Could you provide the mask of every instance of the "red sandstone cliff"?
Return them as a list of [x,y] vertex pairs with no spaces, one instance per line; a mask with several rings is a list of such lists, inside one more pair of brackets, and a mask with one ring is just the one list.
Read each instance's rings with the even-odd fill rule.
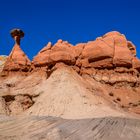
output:
[[29,67],[31,66],[31,62],[30,61],[24,52],[23,52],[18,44],[15,44],[12,50],[5,63],[3,71],[17,71],[21,70],[24,71],[28,71]]
[[[57,44],[51,45],[53,44],[49,43],[35,56],[32,62],[32,66],[37,67],[46,67],[53,66],[57,63],[62,62],[70,66],[74,66],[80,68],[97,68],[102,69],[104,68],[109,69],[118,67],[129,68],[127,69],[133,68],[139,71],[140,69],[140,61],[136,56],[136,49],[134,45],[129,41],[127,41],[126,37],[118,32],[109,32],[103,36],[98,38],[94,41],[92,41],[85,43],[81,43],[74,46],[69,43],[66,41],[58,40]],[[26,70],[28,71],[31,66],[30,60],[28,58],[17,43],[15,45],[8,58],[5,65],[4,70],[11,71]]]

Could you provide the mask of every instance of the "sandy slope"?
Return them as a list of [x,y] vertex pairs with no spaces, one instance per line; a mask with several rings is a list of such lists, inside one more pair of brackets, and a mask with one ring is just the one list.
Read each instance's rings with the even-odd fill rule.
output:
[[21,118],[6,118],[5,121],[0,117],[0,120],[2,119],[2,121],[0,121],[0,137],[1,140],[139,140],[140,138],[140,121],[136,119],[121,118],[115,117],[98,118],[90,119],[72,120],[68,120],[59,118],[47,117],[43,116],[45,117],[29,116],[31,117]]
[[[100,83],[93,79],[92,80],[85,77],[82,77],[75,72],[72,68],[68,67],[63,67],[56,70],[51,74],[49,78],[45,78],[45,74],[40,72],[35,72],[27,77],[17,75],[1,81],[0,96],[5,97],[11,99],[19,95],[26,95],[31,96],[34,103],[31,107],[23,112],[19,106],[17,101],[13,100],[9,101],[11,103],[12,101],[11,115],[17,115],[17,114],[26,116],[31,115],[36,115],[43,116],[41,115],[59,117],[71,119],[91,118],[95,117],[116,116],[124,116],[129,115],[115,106],[102,97],[108,92],[105,89]],[[8,84],[12,87],[4,86]]]
[[[30,107],[22,112],[18,112],[18,106],[13,106],[13,109],[19,113],[18,115],[12,114],[10,115],[15,115],[9,117],[4,115],[0,117],[0,140],[113,140],[140,140],[140,119],[125,112],[106,100],[106,99],[102,96],[106,94],[106,90],[104,88],[100,83],[93,79],[92,80],[86,76],[82,77],[75,72],[72,68],[68,67],[59,68],[52,73],[49,78],[45,77],[45,73],[41,72],[35,72],[27,77],[17,75],[17,78],[15,75],[9,79],[1,80],[1,87],[0,91],[2,97],[8,95],[16,97],[18,94],[23,95],[27,95],[31,96],[35,103]],[[5,84],[16,85],[9,88],[8,90]],[[15,100],[11,101],[16,103]]]
[[97,91],[93,92],[92,93],[89,83],[88,83],[74,71],[72,69],[68,68],[62,68],[53,72],[49,79],[43,81],[43,83],[38,87],[39,88],[35,91],[42,94],[37,98],[37,99],[34,105],[24,112],[24,115],[38,115],[42,116],[43,115],[59,117],[67,118],[71,119],[88,118],[98,117],[109,116],[124,116],[126,115],[110,107],[100,95],[101,89],[100,90],[97,84],[99,84],[95,82],[94,89]]

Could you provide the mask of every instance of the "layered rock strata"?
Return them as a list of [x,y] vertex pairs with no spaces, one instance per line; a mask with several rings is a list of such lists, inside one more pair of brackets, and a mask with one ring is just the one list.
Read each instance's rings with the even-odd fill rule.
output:
[[[31,62],[22,50],[21,51],[19,40],[19,33],[12,34],[16,41],[12,51],[8,57],[5,63],[2,73],[7,72],[7,73],[18,72],[23,73],[28,73],[29,80],[31,75],[36,73],[36,83],[34,82],[35,86],[41,79],[44,75],[47,80],[52,72],[62,67],[66,66],[71,68],[79,74],[84,80],[91,81],[93,80],[93,83],[99,84],[99,87],[104,87],[104,92],[100,95],[110,102],[126,110],[126,109],[132,112],[139,114],[140,112],[140,61],[136,56],[136,48],[134,44],[126,39],[124,35],[118,32],[114,31],[115,32],[110,32],[102,36],[97,38],[96,40],[85,43],[81,43],[74,46],[66,41],[58,40],[56,44],[52,45],[50,42],[35,56]],[[27,106],[30,107],[35,101],[31,101],[32,103]],[[28,81],[29,85],[33,85]],[[10,74],[4,75],[6,76]]]

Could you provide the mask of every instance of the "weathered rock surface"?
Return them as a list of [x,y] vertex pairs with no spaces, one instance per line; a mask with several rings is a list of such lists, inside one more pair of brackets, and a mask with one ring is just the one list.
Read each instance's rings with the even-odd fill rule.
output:
[[[106,70],[86,69],[80,75],[72,68],[66,65],[59,65],[57,64],[48,79],[47,73],[45,77],[46,71],[42,70],[35,72],[27,76],[22,77],[16,76],[10,77],[10,80],[6,79],[0,81],[1,88],[0,89],[0,96],[5,100],[7,109],[10,111],[10,115],[20,114],[21,115],[37,115],[41,116],[42,115],[62,117],[71,119],[72,118],[87,118],[106,116],[125,116],[129,112],[130,114],[133,113],[139,114],[140,103],[140,99],[139,92],[140,91],[139,82],[137,76],[131,75],[131,72],[126,69],[117,69],[115,70],[121,73],[115,72]],[[127,71],[128,73],[127,75],[120,72]],[[19,101],[18,97],[22,97]]]
[[4,98],[0,97],[0,115],[3,115],[7,114],[8,115],[9,114],[9,110],[8,109]]
[[140,70],[140,60],[136,57],[134,57],[132,61],[133,67],[133,68],[138,70],[139,72]]
[[116,36],[115,35],[113,36],[114,40],[114,45],[115,49],[114,53],[113,64],[116,66],[120,66],[131,67],[132,63],[132,54],[127,45],[127,41],[124,35]]
[[20,71],[20,70],[24,71],[28,71],[30,67],[31,63],[30,61],[24,52],[23,52],[18,44],[15,44],[15,45],[12,50],[5,63],[4,67],[4,71]]
[[42,140],[40,139],[47,140],[98,140],[139,140],[140,138],[140,121],[136,119],[123,118],[113,117],[99,118],[89,119],[73,120],[69,120],[58,118],[48,117],[42,116],[44,117],[33,116],[32,117],[22,118],[7,118],[3,119],[3,117],[0,117],[0,139],[3,140],[34,140]]
[[[136,49],[133,43],[129,41],[127,41],[126,37],[118,32],[109,32],[103,36],[98,38],[94,41],[92,41],[85,43],[81,43],[74,46],[69,43],[66,41],[58,40],[58,42],[57,43],[53,45],[49,42],[34,58],[32,62],[33,67],[52,67],[57,63],[62,62],[68,65],[73,66],[83,67],[100,68],[106,68],[111,69],[109,68],[115,69],[113,68],[120,67],[133,68],[137,70],[139,70],[139,66],[140,64],[139,59],[136,58]],[[30,61],[24,53],[20,48],[18,44],[16,44],[13,49],[8,59],[8,62],[6,62],[4,70],[17,70],[21,69],[25,71],[29,69],[30,65]]]
[[134,49],[134,44],[133,47],[129,47],[133,45],[129,41],[127,45],[127,41],[125,37],[125,36],[117,32],[111,32],[106,34],[102,37],[98,38],[94,41],[87,43],[87,44],[84,49],[82,53],[82,57],[88,59],[89,63],[95,62],[96,64],[91,65],[91,67],[102,67],[106,68],[122,66],[123,67],[131,67],[132,63],[132,59],[135,55],[134,54],[135,52],[129,50],[132,48]]
[[[58,70],[66,66],[68,71],[72,68],[73,70],[77,72],[80,76],[86,78],[83,80],[89,80],[93,82],[88,82],[89,85],[93,86],[93,84],[100,85],[107,91],[99,93],[110,102],[116,104],[124,110],[130,111],[139,114],[139,104],[140,98],[139,94],[140,88],[140,60],[136,56],[136,49],[133,43],[129,41],[127,41],[126,37],[118,32],[109,32],[103,36],[98,38],[94,41],[92,41],[85,43],[81,43],[74,46],[66,41],[58,40],[56,44],[53,45],[49,42],[34,58],[32,62],[32,67],[30,61],[23,51],[21,49],[18,43],[16,43],[7,60],[4,66],[3,71],[14,71],[14,75],[7,77],[6,86],[2,83],[0,91],[7,94],[1,94],[1,96],[6,96],[10,94],[14,96],[22,93],[24,95],[35,96],[39,94],[35,92],[35,94],[32,92],[33,86],[40,85],[41,88],[47,87],[50,75],[56,70]],[[14,110],[15,106],[19,106],[19,112],[24,112],[28,107],[25,110],[23,106],[20,107],[20,103],[16,101],[12,101],[8,106],[9,110],[13,110]],[[20,74],[21,71],[27,72],[31,70],[28,75],[28,76]],[[38,83],[44,81],[45,77],[47,81],[44,86]],[[38,99],[33,106],[29,104],[29,108],[35,108]],[[42,105],[46,106],[41,103],[40,108],[39,107],[35,111],[42,109],[43,111]],[[51,85],[42,92],[46,92],[47,89],[50,93],[54,92],[48,90]],[[44,110],[42,115],[53,115],[51,114],[44,114],[45,110]],[[16,111],[9,111],[13,114],[16,114]],[[15,71],[18,71],[17,80]],[[76,78],[76,76],[73,72],[72,75],[68,76],[70,78],[74,74]],[[62,72],[67,73],[63,68]],[[37,76],[34,80],[33,76]],[[24,91],[20,89],[23,87]],[[117,94],[122,92],[124,94]],[[39,74],[40,78],[36,75]],[[19,81],[22,80],[23,84]],[[8,78],[12,79],[14,80],[9,80]],[[24,83],[27,83],[26,87]],[[102,89],[99,86],[98,89]],[[76,93],[81,92],[80,90]],[[3,83],[6,81],[1,81]],[[72,88],[71,86],[67,88]],[[62,98],[64,96],[62,93]],[[43,102],[41,98],[41,102]],[[81,104],[78,108],[80,108]],[[42,98],[45,99],[46,97]],[[12,83],[9,82],[12,81]]]
[[56,64],[58,62],[64,62],[64,63],[69,65],[70,63],[70,65],[75,63],[75,59],[73,54],[72,51],[72,45],[65,41],[59,40],[58,41],[54,46],[51,46],[51,43],[47,43],[49,44],[43,48],[33,60],[33,64],[36,66],[52,65]]
[[[58,40],[58,42],[53,45],[49,42],[33,59],[32,63],[21,49],[18,43],[16,43],[12,51],[4,64],[4,68],[1,73],[6,72],[10,74],[0,77],[0,112],[2,120],[0,124],[0,139],[53,139],[51,140],[60,139],[101,139],[105,140],[114,139],[133,139],[138,140],[140,135],[139,114],[140,116],[140,61],[136,55],[136,49],[133,43],[127,40],[125,36],[118,32],[109,32],[103,36],[96,39],[96,40],[85,43],[81,43],[74,46],[66,41]],[[60,117],[66,119],[52,118],[47,118],[47,116]],[[15,41],[20,42],[19,38],[14,34]],[[19,129],[21,121],[23,126],[24,129]],[[18,118],[14,120],[13,115]],[[13,116],[9,118],[5,116]],[[80,120],[73,120],[75,119],[82,119]],[[113,117],[119,117],[117,118],[111,118]],[[36,124],[33,127],[32,124]]]
[[5,62],[7,58],[7,56],[3,55],[1,55],[0,58],[0,72],[1,72],[4,66]]
[[113,56],[113,47],[108,46],[107,44],[102,41],[103,40],[97,39],[99,40],[92,41],[87,43],[82,52],[82,58],[88,58],[89,62],[93,62],[98,61],[109,58],[112,58]]
[[33,62],[34,65],[39,67],[42,66],[52,66],[59,62],[62,62],[68,65],[74,65],[82,67],[103,68],[113,68],[118,67],[135,68],[137,64],[138,66],[139,64],[138,60],[136,65],[134,61],[134,63],[133,64],[133,60],[135,61],[136,57],[136,49],[133,43],[129,41],[127,41],[126,37],[118,32],[109,32],[103,36],[98,38],[94,41],[89,41],[91,42],[77,44],[76,46],[72,46],[72,45],[65,41],[59,40],[58,41],[55,45],[51,45],[49,42],[47,46],[46,46],[34,57]]

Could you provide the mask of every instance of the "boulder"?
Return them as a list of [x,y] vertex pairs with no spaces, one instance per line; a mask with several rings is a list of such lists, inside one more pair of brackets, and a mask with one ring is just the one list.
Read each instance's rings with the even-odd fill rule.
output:
[[113,48],[109,46],[104,42],[101,40],[96,40],[94,41],[88,42],[83,50],[82,54],[82,58],[88,58],[89,61],[92,62],[98,61],[104,59],[108,58],[112,58],[113,56]]
[[44,66],[48,64],[49,63],[50,63],[49,57],[51,50],[52,44],[49,42],[39,53],[35,56],[32,62],[35,66]]
[[110,32],[106,34],[103,37],[103,38],[105,41],[107,37],[107,39],[106,43],[109,39],[109,42],[106,44],[111,44],[112,47],[111,39],[113,39],[114,48],[114,52],[113,63],[116,67],[120,66],[125,67],[131,67],[132,65],[132,59],[133,57],[131,51],[129,50],[126,38],[123,34],[121,34],[118,32]]
[[[94,41],[88,42],[85,46],[82,53],[82,57],[83,59],[87,58],[89,63],[91,63],[90,67],[113,67],[113,63],[114,51],[114,47],[113,38],[109,37],[104,37],[106,38],[100,37],[98,38]],[[81,61],[84,62],[86,61]],[[84,64],[85,66],[85,63]]]
[[84,48],[86,44],[87,43],[80,43],[76,45],[72,47],[71,46],[71,50],[73,54],[76,59],[80,57]]
[[50,56],[50,63],[53,63],[51,64],[59,62],[63,62],[67,64],[71,65],[75,63],[75,59],[72,54],[68,53],[70,52],[62,51],[57,51],[53,52],[54,51],[51,52],[49,58]]
[[[108,67],[106,68],[115,67],[128,67],[128,68],[132,67],[132,60],[133,58],[136,54],[136,50],[134,45],[129,41],[127,41],[126,37],[122,34],[118,32],[114,31],[112,32],[110,32],[101,37],[98,37],[95,41],[91,41],[89,42],[85,45],[81,56],[83,60],[88,59],[89,64],[88,65],[86,61],[86,68],[90,64],[91,67],[98,67],[103,68]],[[85,61],[80,60],[83,62],[85,62]],[[85,66],[85,63],[84,64]]]
[[58,40],[56,44],[53,46],[52,46],[49,44],[40,51],[37,55],[38,56],[35,56],[33,60],[33,64],[36,66],[40,66],[53,65],[57,63],[58,62],[63,62],[67,64],[71,64],[70,65],[75,63],[76,62],[72,47],[74,47],[66,41]]

